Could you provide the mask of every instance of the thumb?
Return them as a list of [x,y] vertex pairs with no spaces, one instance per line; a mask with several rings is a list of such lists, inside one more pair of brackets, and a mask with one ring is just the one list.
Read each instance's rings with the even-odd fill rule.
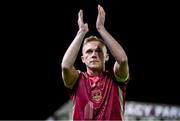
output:
[[84,25],[86,26],[84,27],[88,27],[88,24],[86,22]]

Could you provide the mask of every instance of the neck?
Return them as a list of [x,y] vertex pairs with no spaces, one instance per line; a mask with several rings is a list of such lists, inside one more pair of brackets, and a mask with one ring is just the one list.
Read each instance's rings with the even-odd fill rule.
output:
[[95,70],[87,68],[87,73],[91,76],[97,76],[101,74],[104,70],[105,69],[96,70],[98,69]]

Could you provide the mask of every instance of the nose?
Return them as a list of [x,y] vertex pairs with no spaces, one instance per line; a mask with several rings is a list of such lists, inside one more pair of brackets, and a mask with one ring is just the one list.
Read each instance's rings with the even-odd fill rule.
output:
[[97,53],[94,51],[92,54],[92,58],[97,58]]

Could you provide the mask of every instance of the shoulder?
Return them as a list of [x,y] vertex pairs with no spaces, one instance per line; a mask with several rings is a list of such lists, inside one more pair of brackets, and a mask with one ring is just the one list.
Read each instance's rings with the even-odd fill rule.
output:
[[113,77],[113,80],[117,85],[125,87],[123,86],[126,86],[130,79],[128,74],[128,78],[127,76],[126,81],[121,81],[121,77],[120,79],[114,72],[113,69],[110,69],[105,71],[106,75],[109,75],[112,79]]
[[85,81],[88,77],[87,73],[82,71],[78,70],[79,77],[77,79],[77,83],[76,81],[75,87],[76,87],[83,82],[84,82],[84,79]]
[[78,70],[79,76],[80,77],[76,80],[79,80],[83,78],[87,78],[87,76],[86,72],[85,72]]
[[79,70],[77,70],[79,76],[78,77],[76,81],[73,86],[73,88],[67,88],[68,91],[71,96],[75,94],[77,89],[80,87],[80,83],[81,85],[84,79],[85,81],[85,72],[83,72]]

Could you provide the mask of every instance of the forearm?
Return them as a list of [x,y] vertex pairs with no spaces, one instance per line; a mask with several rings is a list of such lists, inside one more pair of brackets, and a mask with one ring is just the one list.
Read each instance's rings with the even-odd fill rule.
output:
[[66,51],[63,58],[61,65],[63,68],[72,68],[74,64],[76,59],[81,46],[81,44],[85,35],[86,34],[81,31],[78,31],[77,35],[76,36],[72,42],[69,47]]
[[121,45],[116,41],[104,27],[100,27],[102,28],[98,29],[98,31],[103,39],[106,45],[117,62],[120,64],[123,62],[127,61],[127,57],[125,52]]

